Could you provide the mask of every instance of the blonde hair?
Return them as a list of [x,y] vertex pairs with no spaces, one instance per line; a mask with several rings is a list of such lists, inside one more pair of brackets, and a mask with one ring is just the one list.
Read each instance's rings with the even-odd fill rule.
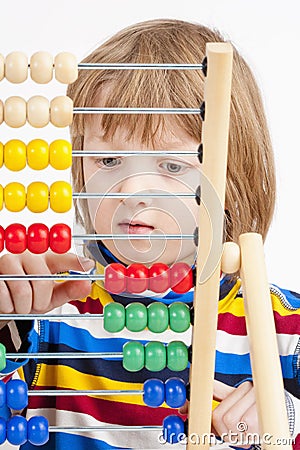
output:
[[[254,231],[262,234],[264,240],[273,216],[275,200],[275,172],[272,148],[260,93],[252,73],[242,56],[234,49],[231,113],[225,208],[230,211],[226,221],[226,240],[237,241],[239,235],[244,232]],[[117,107],[157,107],[198,108],[203,100],[203,73],[199,70],[110,70],[81,71],[77,81],[68,87],[68,94],[74,101],[75,106],[92,106],[96,95],[107,85],[111,86],[102,106]],[[104,43],[86,58],[83,62],[98,63],[189,63],[200,64],[205,57],[205,43],[225,41],[220,33],[201,25],[178,20],[151,20],[133,25],[119,32]],[[159,131],[167,126],[165,115],[117,115],[109,114],[102,116],[102,125],[107,138],[113,135],[118,126],[126,127],[129,139],[138,131],[143,143],[151,143]],[[178,127],[200,142],[201,138],[201,118],[197,115],[178,115],[173,117]],[[72,144],[74,149],[82,149],[85,126],[89,118],[85,115],[75,115],[71,130]],[[84,182],[82,164],[82,158],[75,158],[72,170],[74,188],[76,192],[84,191]],[[89,215],[86,201],[81,199],[80,208],[76,205],[76,219],[86,228],[87,232],[93,232],[93,227]]]

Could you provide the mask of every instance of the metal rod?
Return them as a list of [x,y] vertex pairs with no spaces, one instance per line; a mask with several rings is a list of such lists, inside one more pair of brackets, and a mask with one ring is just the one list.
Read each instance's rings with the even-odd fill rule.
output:
[[171,198],[191,198],[195,199],[195,193],[181,193],[183,192],[175,193],[159,193],[155,192],[151,193],[144,192],[132,193],[91,193],[81,192],[79,193],[73,193],[72,195],[74,199],[87,199],[104,197],[107,198],[114,198],[118,199],[127,198]]
[[162,426],[137,426],[129,425],[131,426],[111,425],[106,425],[102,426],[89,426],[91,427],[84,426],[80,427],[64,426],[49,426],[49,432],[58,432],[71,431],[75,432],[86,431],[86,432],[91,431],[96,431],[113,430],[115,431],[120,430],[118,431],[129,430],[135,431],[142,430],[162,430]]
[[72,157],[97,156],[146,156],[144,155],[151,156],[168,156],[172,155],[193,156],[198,156],[198,152],[190,150],[185,151],[183,150],[179,151],[169,150],[126,150],[128,151],[118,150],[101,151],[95,150],[72,150]]
[[7,353],[6,356],[7,359],[18,359],[22,358],[33,359],[39,358],[40,359],[64,359],[62,358],[69,359],[79,359],[102,358],[109,358],[107,359],[116,358],[123,358],[123,352],[58,352],[60,353],[54,352],[39,352],[37,353]]
[[[56,314],[0,314],[0,320],[57,320],[67,320],[80,319],[80,321],[83,319],[95,320],[99,320],[104,318],[104,314],[91,314],[89,313],[81,314],[61,314],[60,315]],[[92,277],[88,276],[88,277],[84,279],[89,279]]]
[[105,70],[109,69],[122,70],[142,69],[151,70],[166,70],[164,69],[171,70],[203,70],[203,64],[172,64],[170,63],[160,64],[134,63],[79,63],[78,66],[79,69],[87,70],[100,69]]
[[144,391],[142,390],[68,390],[62,389],[54,390],[56,389],[51,390],[47,390],[42,389],[42,390],[28,390],[28,396],[70,396],[93,395],[97,396],[120,395],[143,395]]
[[124,108],[118,107],[120,108],[114,107],[73,107],[73,114],[201,114],[201,108]]

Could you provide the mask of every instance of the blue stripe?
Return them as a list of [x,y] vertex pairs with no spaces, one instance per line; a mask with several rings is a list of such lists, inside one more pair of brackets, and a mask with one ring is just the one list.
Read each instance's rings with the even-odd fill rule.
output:
[[[237,355],[229,353],[224,353],[217,351],[216,354],[216,366],[215,371],[224,374],[230,374],[237,375],[239,374],[248,375],[252,373],[251,369],[250,358],[250,354]],[[293,355],[288,355],[286,356],[280,356],[280,359],[283,376],[286,379],[291,379],[295,377],[293,366]]]
[[[90,449],[97,450],[105,450],[110,449],[121,450],[126,448],[116,447],[112,446],[103,441],[90,438],[73,434],[63,433],[50,433],[50,437],[48,442],[41,447],[46,450],[73,448],[71,449],[74,450]],[[20,447],[21,450],[37,450],[38,447],[31,444],[28,442]]]

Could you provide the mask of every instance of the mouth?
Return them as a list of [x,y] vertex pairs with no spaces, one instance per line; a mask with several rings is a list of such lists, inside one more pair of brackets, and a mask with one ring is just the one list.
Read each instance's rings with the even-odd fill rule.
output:
[[134,221],[130,222],[124,221],[119,224],[119,226],[124,234],[149,234],[155,229],[152,225],[146,224],[140,221]]

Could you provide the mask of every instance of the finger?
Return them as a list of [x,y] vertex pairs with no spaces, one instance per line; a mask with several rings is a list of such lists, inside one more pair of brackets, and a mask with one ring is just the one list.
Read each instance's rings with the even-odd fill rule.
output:
[[[13,280],[7,281],[5,283],[9,291],[10,296],[13,306],[13,312],[20,314],[27,314],[31,311],[32,301],[32,290],[30,282],[25,280]],[[20,259],[14,255],[7,254],[3,256],[0,261],[0,272],[2,273],[18,275],[25,275]]]
[[55,285],[52,296],[50,306],[50,310],[61,306],[69,301],[83,298],[89,295],[91,290],[91,282],[88,280],[70,280],[72,281],[67,281],[63,283],[59,283]]
[[46,263],[49,268],[50,272],[54,274],[55,273],[63,272],[71,270],[83,271],[87,271],[93,268],[95,264],[93,260],[84,257],[80,257],[75,254],[71,253],[67,253],[62,255],[58,255],[51,252],[45,253],[45,259]]
[[188,409],[189,403],[187,400],[183,406],[179,408],[178,412],[183,415],[189,414],[188,413]]
[[237,389],[233,387],[219,381],[218,380],[214,380],[213,391],[213,398],[216,400],[220,401],[224,399],[229,395]]
[[14,312],[14,307],[9,290],[5,282],[4,281],[0,281],[0,313],[5,314],[10,314]]
[[[50,306],[50,302],[52,297],[52,293],[54,286],[54,282],[51,280],[39,280],[35,281],[33,280],[30,282],[32,290],[32,313],[42,313],[48,311]],[[50,274],[49,269],[43,257],[27,253],[23,255],[22,261],[22,265],[23,269],[26,274],[34,275],[45,274],[45,275]]]
[[[242,417],[249,407],[255,401],[252,383],[246,382],[236,388],[225,398],[221,402],[214,410],[212,416],[212,424],[219,434],[220,435],[229,431],[235,432],[237,428],[237,424],[240,422]],[[250,393],[250,396],[247,395]]]

